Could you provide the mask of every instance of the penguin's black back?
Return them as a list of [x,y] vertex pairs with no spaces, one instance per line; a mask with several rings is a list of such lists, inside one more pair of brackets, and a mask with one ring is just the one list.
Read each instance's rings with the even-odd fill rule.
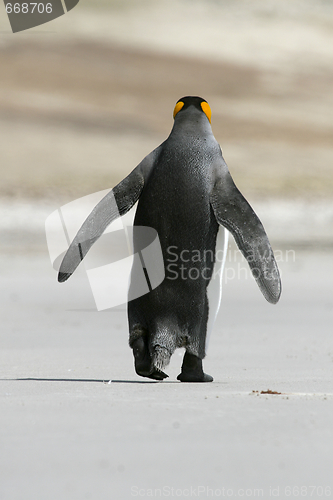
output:
[[[189,335],[197,335],[205,338],[208,309],[206,291],[213,270],[215,249],[218,226],[209,199],[211,180],[212,151],[207,137],[190,133],[181,140],[178,134],[171,134],[167,141],[161,146],[158,158],[139,200],[134,225],[152,227],[157,231],[161,245],[165,269],[165,280],[155,289],[129,304],[129,316],[134,310],[140,317],[140,323],[145,322],[148,329],[150,319],[166,321],[172,317],[178,328]],[[202,322],[204,331],[199,332],[198,327]],[[204,345],[204,338],[198,343]]]

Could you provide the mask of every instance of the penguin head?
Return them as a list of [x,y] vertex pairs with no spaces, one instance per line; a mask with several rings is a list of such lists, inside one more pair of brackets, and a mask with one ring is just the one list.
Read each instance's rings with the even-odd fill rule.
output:
[[200,97],[196,96],[187,96],[178,100],[174,109],[173,117],[180,116],[188,109],[192,107],[192,109],[194,108],[201,113],[205,114],[210,124],[211,122],[211,110],[209,105],[207,101]]

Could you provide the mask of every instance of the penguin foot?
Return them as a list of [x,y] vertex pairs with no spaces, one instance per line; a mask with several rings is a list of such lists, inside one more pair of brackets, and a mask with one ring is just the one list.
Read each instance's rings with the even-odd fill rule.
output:
[[148,376],[152,371],[152,365],[151,358],[143,338],[141,337],[134,341],[132,346],[134,358],[135,369],[138,374],[142,376]]
[[156,380],[162,380],[168,377],[169,376],[162,371],[154,367],[149,372],[145,371],[141,371],[136,368],[136,373],[141,376],[144,377],[150,378]]
[[201,373],[203,374],[198,376],[198,375],[194,373],[193,374],[189,373],[185,373],[182,372],[177,376],[177,380],[179,380],[182,382],[211,382],[214,380],[212,376],[205,373]]
[[169,377],[169,376],[162,371],[158,369],[154,369],[154,370],[150,375],[146,375],[146,377],[156,380],[162,380]]
[[196,356],[192,354],[186,352],[184,356],[181,373],[177,376],[177,380],[179,380],[182,382],[213,382],[213,377],[209,375],[204,373],[202,366],[202,360]]
[[141,337],[134,342],[132,347],[135,361],[134,362],[135,366],[135,370],[138,375],[156,380],[163,380],[169,376],[161,370],[152,365],[151,358],[143,338]]

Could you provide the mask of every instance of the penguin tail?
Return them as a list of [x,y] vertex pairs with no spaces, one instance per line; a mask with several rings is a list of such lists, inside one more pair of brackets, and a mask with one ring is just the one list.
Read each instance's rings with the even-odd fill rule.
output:
[[166,348],[159,345],[154,346],[153,360],[153,364],[155,368],[162,371],[170,362],[170,360],[172,353]]
[[155,330],[155,334],[151,336],[151,356],[153,364],[158,370],[163,370],[169,363],[171,357],[177,346],[177,332],[176,328],[164,325],[162,326],[158,326]]

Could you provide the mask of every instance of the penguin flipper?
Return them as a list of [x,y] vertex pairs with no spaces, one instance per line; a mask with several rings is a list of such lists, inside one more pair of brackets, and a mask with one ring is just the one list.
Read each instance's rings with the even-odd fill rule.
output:
[[103,233],[107,227],[112,222],[129,211],[134,205],[140,196],[146,179],[154,163],[156,149],[154,150],[124,179],[114,188],[98,203],[84,222],[78,232],[68,249],[62,261],[58,276],[58,282],[65,282],[73,273],[85,256],[91,247]]
[[213,186],[210,197],[211,203],[217,222],[222,225],[231,232],[240,250],[246,259],[255,278],[260,289],[267,301],[274,304],[278,302],[281,294],[281,282],[278,267],[269,240],[262,224],[257,215],[235,185],[224,160],[215,171]]

